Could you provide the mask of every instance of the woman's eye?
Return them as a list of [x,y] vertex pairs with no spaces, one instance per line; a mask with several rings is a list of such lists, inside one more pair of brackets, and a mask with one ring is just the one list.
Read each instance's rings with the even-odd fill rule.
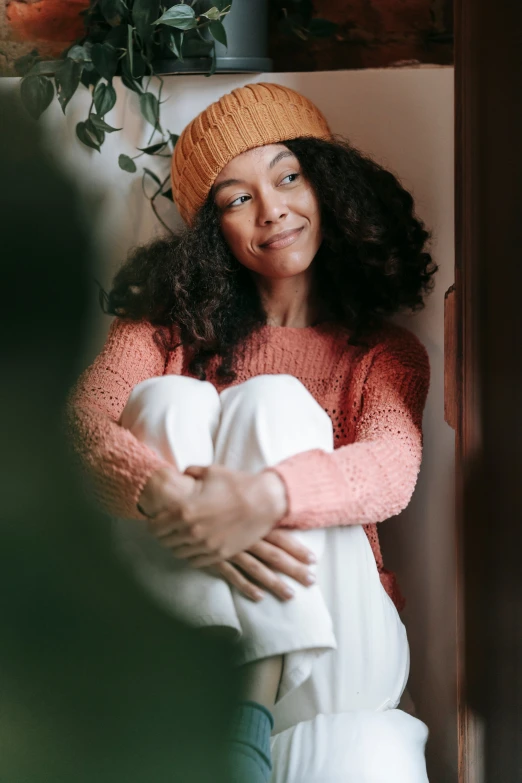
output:
[[227,208],[229,208],[240,205],[250,198],[249,196],[244,195],[239,197],[229,204],[228,203]]
[[280,181],[282,185],[288,181],[292,182],[296,180],[300,175],[299,173],[293,173],[288,175]]

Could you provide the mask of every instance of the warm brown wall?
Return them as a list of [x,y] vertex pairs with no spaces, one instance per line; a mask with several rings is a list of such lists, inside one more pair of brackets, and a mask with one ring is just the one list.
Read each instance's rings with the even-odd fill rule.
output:
[[[305,42],[294,36],[282,35],[277,28],[277,13],[272,12],[270,45],[275,71],[284,72],[386,67],[399,64],[428,63],[447,65],[453,63],[453,0],[315,0],[316,15],[336,22],[339,26],[337,35],[332,38]],[[45,56],[56,55],[81,32],[81,22],[78,26],[78,11],[88,4],[87,0],[0,0],[0,75],[13,75],[13,59],[37,47]]]
[[339,26],[338,33],[334,38],[303,42],[296,37],[291,39],[276,32],[271,37],[271,54],[274,59],[276,71],[305,71],[387,67],[400,64],[428,63],[446,65],[453,65],[453,0],[315,0],[314,4],[317,16],[336,22]]

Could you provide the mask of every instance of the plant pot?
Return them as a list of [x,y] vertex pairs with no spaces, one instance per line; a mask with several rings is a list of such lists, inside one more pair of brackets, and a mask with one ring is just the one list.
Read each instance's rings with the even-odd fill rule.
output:
[[[228,47],[216,42],[216,73],[249,73],[270,72],[273,67],[272,61],[268,56],[268,0],[234,0],[231,10],[226,16],[224,23],[227,35]],[[173,58],[160,58],[154,61],[154,72],[159,75],[175,73],[194,74],[207,73],[211,70],[212,59],[209,53],[211,38],[209,33],[205,30],[205,38],[209,43],[205,44],[196,34],[187,34],[185,38],[183,61]],[[200,0],[196,12],[203,12],[215,5],[211,0]]]

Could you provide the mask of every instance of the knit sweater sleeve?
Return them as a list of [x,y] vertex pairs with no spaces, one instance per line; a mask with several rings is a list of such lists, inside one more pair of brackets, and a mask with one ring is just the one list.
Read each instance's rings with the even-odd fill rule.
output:
[[421,463],[423,439],[422,418],[430,381],[430,368],[428,355],[424,346],[413,333],[403,330],[377,345],[362,388],[362,409],[356,425],[354,442],[335,449],[331,454],[318,449],[299,454],[280,463],[274,467],[286,486],[289,508],[279,527],[306,528],[379,522],[397,514],[408,505],[414,490]]
[[154,340],[155,327],[147,321],[135,322],[116,317],[112,323],[103,349],[93,362],[81,375],[67,397],[64,413],[69,440],[94,494],[103,509],[109,514],[125,518],[146,519],[135,507],[141,492],[153,471],[169,464],[127,430],[120,426],[118,422],[133,387],[147,378],[164,374],[165,352]]

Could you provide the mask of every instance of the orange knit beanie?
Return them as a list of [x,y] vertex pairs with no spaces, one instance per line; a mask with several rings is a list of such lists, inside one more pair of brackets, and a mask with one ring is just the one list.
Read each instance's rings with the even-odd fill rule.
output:
[[189,224],[205,201],[218,174],[229,161],[239,154],[253,148],[303,136],[330,139],[331,135],[326,119],[313,103],[295,91],[279,85],[267,83],[256,83],[234,90],[206,108],[184,129],[175,147],[171,169],[173,198],[183,219]]

